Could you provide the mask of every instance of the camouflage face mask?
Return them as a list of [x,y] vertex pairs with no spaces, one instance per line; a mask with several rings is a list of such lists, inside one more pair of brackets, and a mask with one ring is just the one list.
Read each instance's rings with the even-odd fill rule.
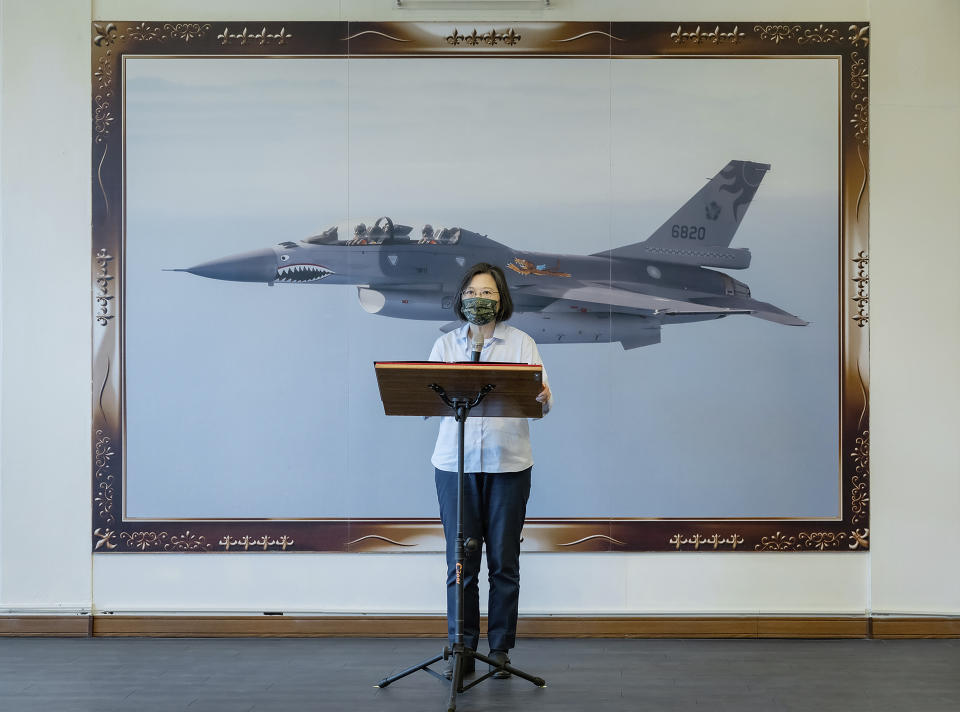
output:
[[477,326],[481,326],[493,321],[496,317],[498,306],[498,301],[496,300],[479,297],[467,298],[462,300],[462,311],[468,322]]

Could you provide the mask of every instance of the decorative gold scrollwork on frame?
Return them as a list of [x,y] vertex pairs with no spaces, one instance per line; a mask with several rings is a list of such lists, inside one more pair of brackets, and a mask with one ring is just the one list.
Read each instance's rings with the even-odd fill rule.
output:
[[204,536],[194,534],[188,530],[182,534],[178,534],[170,535],[169,542],[164,545],[164,550],[169,551],[197,551],[209,549],[211,545],[208,545]]
[[93,28],[96,33],[93,39],[94,44],[100,47],[107,47],[115,43],[118,37],[118,27],[113,23],[109,23],[104,26],[94,22]]
[[596,540],[606,540],[616,545],[625,545],[625,542],[604,534],[593,534],[568,542],[558,543],[557,546],[562,547],[569,547]]
[[869,273],[868,271],[869,259],[866,251],[861,250],[853,261],[856,265],[856,275],[851,279],[856,285],[856,290],[855,295],[850,299],[857,303],[857,313],[851,317],[857,323],[859,327],[864,327],[869,321]]
[[824,532],[800,532],[799,537],[800,541],[806,549],[816,549],[822,551],[829,549],[838,549],[840,545],[847,535],[842,532]]
[[96,470],[94,475],[97,491],[94,502],[98,508],[98,514],[106,523],[115,523],[115,518],[112,512],[113,504],[113,476],[110,472],[110,460],[114,454],[111,445],[111,438],[104,434],[102,430],[97,430],[94,448],[94,459]]
[[127,548],[136,549],[143,551],[204,551],[209,550],[211,546],[204,536],[199,536],[188,530],[180,534],[170,534],[165,531],[158,532],[152,531],[121,532],[119,536]]
[[109,99],[109,92],[104,95],[98,95],[94,97],[95,106],[94,113],[94,117],[96,137],[97,142],[102,143],[107,135],[109,135],[111,127],[115,119],[110,110]]
[[409,42],[412,40],[400,38],[377,30],[365,30],[355,33],[343,38],[343,41],[350,41],[365,35],[372,35],[381,37],[396,42]]
[[671,538],[668,543],[674,546],[678,551],[683,546],[691,545],[694,550],[699,550],[703,546],[704,548],[711,547],[715,550],[726,545],[730,545],[731,549],[735,550],[739,544],[743,544],[744,540],[741,535],[734,533],[727,537],[715,533],[710,536],[705,536],[698,533],[688,537],[676,532]]
[[455,46],[465,45],[470,46],[477,46],[484,44],[491,46],[496,46],[500,44],[511,46],[517,45],[522,39],[521,35],[511,28],[500,34],[496,29],[492,29],[488,32],[484,33],[480,33],[474,28],[471,33],[465,35],[460,33],[457,28],[449,35],[444,39],[449,44]]
[[401,547],[415,547],[417,544],[400,542],[385,536],[371,534],[346,542],[346,546],[352,546],[364,541],[371,540],[375,540]]
[[99,47],[108,47],[128,39],[139,42],[178,40],[187,43],[195,39],[203,39],[212,26],[208,23],[193,23],[189,22],[175,23],[165,23],[161,25],[152,25],[146,22],[141,23],[127,27],[123,32],[115,23],[109,23],[104,26],[96,23],[93,25],[95,33],[93,43]]
[[859,52],[853,51],[850,57],[850,72],[851,100],[855,102],[850,122],[854,127],[854,135],[857,142],[864,145],[868,144],[869,104],[867,92],[867,85],[868,74],[866,68],[866,57],[860,57]]
[[592,30],[580,33],[570,37],[553,40],[554,42],[563,43],[572,42],[585,37],[596,35],[603,36],[615,41],[621,42],[625,41],[623,39],[606,32],[598,30]]
[[116,536],[115,532],[108,528],[106,529],[96,528],[93,533],[98,539],[93,549],[98,550],[104,547],[108,550],[116,549],[118,545],[111,542]]
[[109,306],[114,297],[109,292],[109,287],[114,277],[109,274],[109,264],[114,258],[105,248],[101,248],[95,256],[95,260],[99,265],[99,272],[95,278],[99,292],[100,293],[95,295],[95,299],[99,306],[99,313],[95,315],[97,322],[102,326],[106,326],[109,320],[114,318],[109,312]]
[[110,61],[110,52],[108,51],[107,55],[102,57],[98,61],[98,66],[94,73],[94,78],[97,84],[97,91],[111,90],[113,79],[113,70]]
[[762,537],[760,544],[755,545],[754,549],[757,551],[772,551],[795,550],[801,548],[795,536],[786,536],[778,530],[772,537]]
[[797,39],[797,34],[801,29],[799,25],[768,25],[766,26],[758,25],[754,27],[754,31],[759,33],[762,40],[773,41],[776,45],[788,39]]
[[850,532],[850,536],[853,541],[847,547],[852,550],[863,549],[869,549],[869,527],[862,530],[862,534],[860,530],[853,530]]
[[125,544],[127,548],[139,549],[141,551],[151,550],[155,548],[160,549],[167,536],[166,532],[141,531],[137,532],[120,532],[120,538]]
[[865,48],[869,43],[868,33],[869,31],[869,24],[861,28],[855,24],[849,26],[848,30],[852,33],[846,38],[854,47],[858,47],[861,42]]
[[818,44],[823,44],[841,39],[839,30],[835,28],[829,28],[821,24],[817,28],[809,29],[805,29],[802,34],[797,40],[799,44],[805,44],[809,43]]
[[161,40],[161,31],[159,27],[149,25],[145,22],[141,22],[140,24],[128,29],[127,34],[131,39],[139,41]]
[[190,23],[177,23],[173,24],[167,23],[163,25],[165,30],[171,38],[178,39],[187,42],[195,38],[203,38],[206,32],[212,27],[208,24]]
[[860,56],[858,51],[851,52],[850,73],[851,99],[855,101],[862,97],[866,99],[866,94],[868,74],[866,67],[866,58]]
[[855,447],[850,454],[854,462],[855,470],[851,478],[851,524],[857,524],[867,516],[869,497],[868,479],[869,475],[869,431],[865,430],[855,439]]
[[840,532],[801,532],[798,536],[787,536],[778,530],[773,536],[761,538],[761,542],[754,547],[754,551],[783,551],[816,550],[821,551],[838,550],[843,542],[848,538],[852,541],[847,545],[850,550],[869,549],[869,527],[862,530],[854,530],[848,533]]
[[728,32],[721,32],[718,25],[711,31],[702,31],[699,25],[692,31],[684,31],[682,25],[678,25],[677,29],[669,35],[674,44],[684,44],[688,42],[697,45],[709,42],[716,44],[721,44],[725,43],[736,44],[743,40],[745,33],[740,31],[738,26],[734,26],[732,30]]
[[244,551],[249,551],[251,547],[265,551],[272,547],[279,547],[280,550],[285,551],[294,545],[294,540],[286,535],[283,535],[275,539],[265,535],[259,537],[255,536],[245,535],[239,538],[235,538],[229,535],[225,535],[218,543],[225,551],[229,551],[232,547],[243,548]]
[[278,46],[285,44],[288,39],[292,38],[292,34],[287,32],[285,27],[281,27],[278,33],[268,33],[266,27],[262,27],[259,33],[251,33],[246,26],[238,33],[230,33],[229,27],[225,27],[223,31],[217,35],[217,39],[220,40],[222,45],[228,45],[234,40],[238,40],[240,45],[245,45],[251,41],[255,41],[261,46],[275,40]]
[[853,115],[849,121],[855,126],[855,137],[859,143],[864,144],[868,143],[869,105],[864,97],[863,102],[859,102],[855,105]]
[[127,549],[136,549],[140,551],[205,551],[211,548],[205,536],[198,535],[188,530],[179,534],[170,534],[164,531],[159,532],[153,531],[117,532],[110,528],[97,528],[92,533],[97,539],[93,550],[113,550],[118,548],[118,538]]
[[761,40],[773,42],[778,45],[787,40],[795,40],[799,44],[824,44],[834,42],[838,43],[849,42],[853,47],[867,46],[869,42],[868,34],[869,30],[869,25],[863,27],[853,24],[848,27],[849,35],[844,36],[839,28],[831,27],[822,24],[814,28],[803,28],[798,24],[784,24],[756,25],[753,30],[759,33]]

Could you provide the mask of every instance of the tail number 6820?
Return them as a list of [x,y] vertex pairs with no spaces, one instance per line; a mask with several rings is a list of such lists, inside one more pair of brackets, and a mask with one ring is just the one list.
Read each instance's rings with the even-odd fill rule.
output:
[[672,238],[683,239],[690,239],[705,240],[706,228],[702,226],[689,225],[691,226],[673,224],[671,230]]

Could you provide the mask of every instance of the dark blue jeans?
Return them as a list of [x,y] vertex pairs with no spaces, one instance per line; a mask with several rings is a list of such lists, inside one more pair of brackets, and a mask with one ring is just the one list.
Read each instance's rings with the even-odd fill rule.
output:
[[[519,566],[520,541],[531,484],[531,468],[516,473],[464,473],[463,538],[475,537],[486,547],[489,588],[487,638],[491,649],[510,650],[515,644],[518,610],[520,573]],[[448,634],[451,645],[455,640],[456,602],[456,557],[457,473],[436,469],[435,476],[441,518],[446,540]],[[477,650],[480,628],[479,595],[478,579],[481,563],[481,551],[479,547],[475,552],[467,552],[464,564],[464,642],[467,647]]]

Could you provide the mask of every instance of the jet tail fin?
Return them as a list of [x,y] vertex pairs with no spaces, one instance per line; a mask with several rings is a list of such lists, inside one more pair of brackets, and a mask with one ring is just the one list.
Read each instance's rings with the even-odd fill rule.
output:
[[770,170],[771,165],[741,160],[732,160],[678,210],[645,241],[631,244],[598,254],[618,258],[646,259],[684,264],[742,269],[748,267],[750,262],[750,250],[733,248],[729,246],[766,172]]
[[645,241],[647,245],[674,246],[685,241],[693,247],[715,247],[728,248],[766,172],[770,170],[770,165],[733,159]]

